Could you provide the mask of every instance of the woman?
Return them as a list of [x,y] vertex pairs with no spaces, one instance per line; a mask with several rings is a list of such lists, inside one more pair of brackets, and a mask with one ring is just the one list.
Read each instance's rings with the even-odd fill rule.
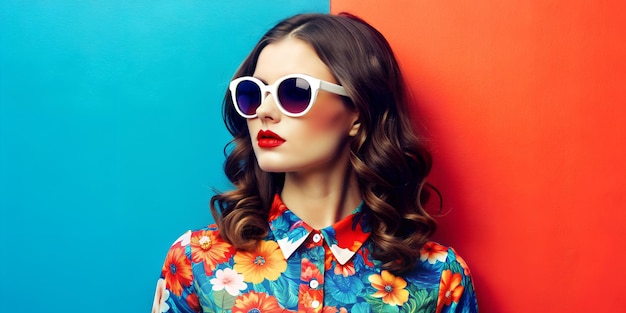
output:
[[236,189],[212,197],[211,208],[217,224],[185,233],[172,246],[166,258],[152,312],[477,312],[475,293],[466,264],[453,250],[428,240],[435,230],[435,222],[420,205],[427,197],[426,180],[431,164],[430,156],[414,133],[408,117],[404,82],[391,48],[381,34],[365,22],[351,15],[308,14],[295,16],[282,21],[266,33],[241,65],[230,84],[224,103],[224,120],[234,139],[225,163],[225,172]]

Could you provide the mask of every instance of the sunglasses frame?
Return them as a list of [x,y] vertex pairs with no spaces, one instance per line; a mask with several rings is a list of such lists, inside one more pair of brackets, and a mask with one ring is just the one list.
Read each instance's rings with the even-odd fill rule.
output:
[[[243,113],[237,104],[237,99],[236,91],[238,84],[244,81],[249,81],[255,83],[259,88],[261,94],[260,98],[261,102],[257,108],[261,106],[268,93],[271,93],[278,108],[284,115],[292,117],[299,117],[305,115],[312,107],[316,100],[319,90],[324,90],[339,95],[348,97],[348,95],[343,86],[319,79],[303,74],[290,74],[280,78],[270,85],[267,85],[257,78],[250,76],[242,76],[230,82],[229,87],[233,104],[237,112],[243,117],[249,119],[257,117],[257,113],[250,115]],[[311,97],[307,106],[306,109],[299,113],[292,113],[286,110],[282,105],[278,97],[278,88],[282,82],[291,78],[298,78],[306,80],[309,84],[311,89]]]

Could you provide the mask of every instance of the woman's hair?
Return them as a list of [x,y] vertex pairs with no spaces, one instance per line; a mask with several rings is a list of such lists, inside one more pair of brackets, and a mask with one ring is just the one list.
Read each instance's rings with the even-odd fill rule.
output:
[[[364,204],[363,209],[372,223],[373,257],[382,262],[382,267],[398,274],[413,267],[419,259],[420,248],[435,231],[436,223],[423,209],[422,204],[428,197],[426,178],[431,168],[431,158],[422,141],[417,137],[409,120],[405,84],[396,59],[388,43],[380,32],[359,18],[345,13],[340,15],[308,14],[297,15],[282,21],[264,35],[240,66],[234,77],[253,75],[261,51],[268,45],[288,37],[297,38],[311,45],[321,60],[327,65],[339,84],[343,86],[349,95],[347,101],[359,111],[360,130],[351,143],[350,163],[357,178]],[[284,180],[284,173],[269,173],[259,169],[245,120],[235,110],[228,90],[223,104],[223,116],[226,126],[234,138],[225,149],[226,159],[224,166],[225,174],[234,185],[234,190],[214,195],[211,200],[211,211],[219,227],[221,236],[239,249],[250,250],[268,233],[267,217],[274,195],[281,190]]]

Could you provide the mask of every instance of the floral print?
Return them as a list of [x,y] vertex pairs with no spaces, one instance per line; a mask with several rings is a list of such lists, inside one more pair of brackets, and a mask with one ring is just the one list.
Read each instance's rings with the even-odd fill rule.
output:
[[214,291],[226,290],[230,295],[237,296],[240,290],[244,290],[247,286],[243,281],[243,276],[239,274],[232,269],[228,268],[223,269],[225,270],[218,270],[215,274],[216,277],[210,280],[210,282],[213,286]]
[[236,299],[232,313],[239,313],[262,312],[281,312],[282,310],[276,298],[265,293],[258,293],[254,291],[242,295]]
[[243,274],[245,281],[257,284],[265,280],[275,281],[287,267],[287,263],[282,254],[277,243],[272,241],[261,241],[256,251],[249,252],[239,251],[234,256],[234,270]]
[[453,302],[458,303],[460,298],[463,293],[464,288],[461,284],[462,280],[461,274],[457,273],[452,274],[451,270],[444,270],[442,273],[437,308],[438,311],[441,311],[442,306],[450,306]]
[[448,254],[448,248],[442,245],[438,244],[434,242],[428,242],[420,249],[420,260],[423,261],[427,260],[431,264],[435,264],[438,262],[445,262]]
[[169,299],[169,292],[166,288],[166,284],[164,279],[159,279],[158,281],[153,304],[152,313],[159,313],[166,312],[170,309],[167,303]]
[[228,258],[233,252],[233,247],[224,241],[214,232],[206,230],[195,232],[191,235],[190,240],[192,255],[192,261],[195,263],[203,263],[207,274],[210,275],[215,269],[217,265],[228,260]]
[[175,295],[180,296],[182,293],[183,286],[190,285],[192,280],[191,261],[186,257],[184,247],[178,245],[174,245],[167,256],[163,267],[162,272],[166,282],[166,288]]
[[478,311],[474,289],[467,264],[453,249],[433,242],[426,243],[420,251],[420,261],[413,270],[397,275],[381,268],[381,262],[373,259],[368,216],[359,207],[349,216],[331,226],[318,230],[312,228],[286,208],[279,196],[276,196],[269,215],[267,236],[254,251],[238,251],[221,238],[215,225],[183,234],[171,247],[166,257],[157,286],[152,312],[304,312],[325,313],[350,312],[355,313],[378,312],[392,313],[411,312],[457,312],[470,313]]
[[405,288],[407,284],[403,278],[394,276],[386,270],[383,270],[380,275],[376,274],[371,274],[368,278],[372,285],[372,286],[378,291],[371,296],[378,298],[382,298],[383,302],[393,306],[402,305],[408,301],[409,293]]

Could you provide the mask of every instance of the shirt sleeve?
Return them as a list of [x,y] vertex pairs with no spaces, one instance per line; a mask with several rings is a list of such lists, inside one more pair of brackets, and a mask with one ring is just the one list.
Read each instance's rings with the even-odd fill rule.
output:
[[167,254],[161,271],[161,275],[157,282],[157,286],[153,303],[152,313],[179,312],[201,312],[198,298],[194,286],[194,277],[192,269],[190,239],[191,232],[188,231],[179,238],[170,248]]
[[449,248],[446,264],[441,275],[437,306],[437,312],[441,312],[446,313],[450,312],[469,313],[478,313],[478,308],[476,295],[470,271],[466,263],[456,252],[453,248]]

